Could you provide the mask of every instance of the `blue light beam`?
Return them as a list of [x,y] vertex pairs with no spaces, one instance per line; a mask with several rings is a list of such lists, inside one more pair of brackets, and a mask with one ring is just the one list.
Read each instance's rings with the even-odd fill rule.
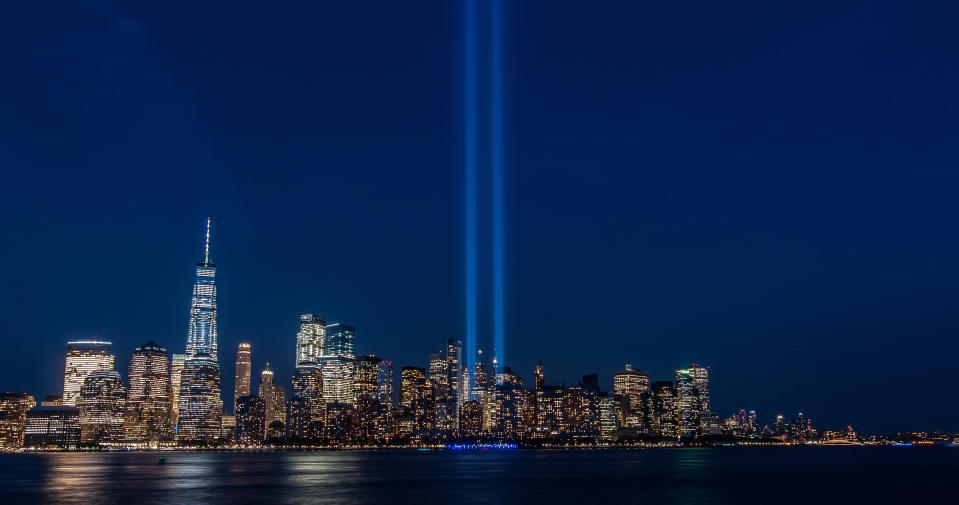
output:
[[467,370],[472,371],[475,367],[477,328],[477,165],[476,161],[477,149],[477,92],[476,88],[477,34],[476,22],[477,14],[476,0],[465,0],[464,11],[464,144],[465,266],[465,320],[466,360]]
[[503,163],[502,78],[502,47],[503,25],[501,0],[491,0],[490,7],[491,34],[490,39],[490,94],[491,106],[490,127],[491,149],[492,234],[493,260],[493,320],[495,353],[499,369],[495,373],[500,374],[506,363],[505,354],[505,303],[504,268]]

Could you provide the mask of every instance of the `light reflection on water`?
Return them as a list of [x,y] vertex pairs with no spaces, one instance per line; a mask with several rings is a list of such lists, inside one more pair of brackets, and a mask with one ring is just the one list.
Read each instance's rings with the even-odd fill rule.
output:
[[[298,503],[549,503],[553,505],[612,502],[621,503],[802,503],[843,500],[888,502],[896,497],[897,489],[910,490],[900,499],[911,502],[919,498],[941,499],[950,496],[949,477],[959,471],[959,450],[941,449],[839,448],[802,448],[506,451],[346,451],[218,453],[166,453],[166,464],[159,464],[159,453],[0,454],[0,489],[5,503],[74,503],[93,504],[268,503],[274,505]],[[858,482],[898,482],[904,484],[892,490],[854,484]]]

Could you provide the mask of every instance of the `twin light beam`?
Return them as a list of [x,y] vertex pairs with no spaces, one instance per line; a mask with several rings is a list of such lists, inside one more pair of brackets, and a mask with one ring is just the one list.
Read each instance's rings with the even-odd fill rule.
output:
[[[477,342],[478,305],[477,221],[478,217],[478,116],[478,0],[464,0],[464,165],[465,197],[465,317],[466,363],[469,370],[475,370]],[[489,23],[490,56],[489,83],[490,105],[490,160],[492,219],[492,304],[495,372],[498,377],[505,360],[504,242],[503,195],[502,83],[502,0],[490,0]]]

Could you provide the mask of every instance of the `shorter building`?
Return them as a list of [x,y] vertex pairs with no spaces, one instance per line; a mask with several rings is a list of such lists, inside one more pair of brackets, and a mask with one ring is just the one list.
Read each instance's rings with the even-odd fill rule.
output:
[[235,418],[235,436],[236,444],[241,445],[260,445],[265,437],[266,404],[262,399],[257,396],[242,396],[237,398]]
[[34,398],[27,393],[11,392],[0,393],[0,449],[9,449],[21,447],[23,443],[27,412],[36,405]]
[[379,366],[382,361],[379,357],[370,355],[368,356],[356,356],[354,362],[355,362],[354,373],[354,394],[357,398],[362,395],[368,395],[372,397],[378,397],[380,386],[379,381],[380,371]]
[[26,416],[26,424],[24,432],[24,446],[32,448],[70,449],[76,449],[80,443],[80,436],[79,411],[76,407],[62,406],[41,406],[31,409]]
[[425,384],[426,380],[426,370],[420,367],[404,366],[401,370],[401,380],[400,405],[408,409],[412,409],[414,395],[414,391]]
[[118,372],[100,370],[88,375],[81,388],[77,402],[81,431],[81,441],[86,444],[111,444],[123,442],[125,438],[124,417],[126,398],[126,390],[122,378]]
[[236,427],[236,416],[229,414],[223,414],[221,424],[221,436],[220,438],[223,443],[230,444],[235,443]]
[[186,361],[182,372],[179,401],[178,439],[182,442],[199,443],[208,443],[216,441],[220,437],[223,408],[220,393],[221,380],[219,364],[208,354],[200,353]]
[[54,394],[49,394],[43,400],[40,405],[44,407],[64,406],[62,395]]
[[480,401],[473,400],[463,403],[461,408],[460,419],[460,435],[466,437],[478,437],[482,435],[483,431],[483,418],[484,410]]
[[336,356],[321,356],[316,359],[316,364],[322,374],[324,400],[328,403],[338,402],[352,405],[355,400],[354,395],[354,360],[352,356],[338,355]]

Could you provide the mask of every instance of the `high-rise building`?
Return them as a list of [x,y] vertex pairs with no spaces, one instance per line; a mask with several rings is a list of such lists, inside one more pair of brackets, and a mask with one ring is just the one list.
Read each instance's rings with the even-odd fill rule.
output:
[[384,360],[379,363],[378,370],[379,401],[389,410],[394,402],[393,393],[394,379],[392,361]]
[[131,441],[148,442],[168,441],[172,439],[172,395],[169,354],[165,349],[152,341],[134,349],[128,369],[128,379],[129,385],[124,420],[127,439]]
[[354,367],[354,360],[352,356],[340,355],[330,355],[317,358],[317,365],[322,373],[324,400],[328,403],[337,402],[346,405],[351,405],[354,400],[353,385]]
[[461,436],[472,437],[480,436],[483,432],[483,407],[479,401],[472,400],[463,403],[462,410],[460,414],[461,426],[460,432]]
[[700,405],[702,410],[701,415],[701,430],[705,433],[709,432],[709,426],[711,422],[711,408],[709,384],[708,373],[708,367],[702,367],[696,364],[692,364],[688,370],[694,382],[698,392]]
[[216,267],[210,260],[210,218],[207,222],[204,261],[196,264],[195,279],[190,313],[185,363],[182,373],[179,398],[178,437],[181,441],[198,442],[212,442],[220,437],[222,419],[221,374],[217,356],[217,295],[215,275]]
[[186,360],[182,373],[179,403],[178,440],[196,443],[202,442],[207,443],[217,440],[221,434],[222,412],[222,402],[220,394],[221,378],[219,364],[207,354],[199,354]]
[[263,400],[265,409],[265,417],[264,421],[266,426],[276,420],[279,414],[276,409],[277,403],[275,398],[277,386],[274,385],[274,373],[270,368],[269,363],[266,363],[265,367],[261,374],[259,386],[258,396]]
[[285,388],[275,383],[272,388],[273,392],[272,396],[273,408],[273,420],[267,424],[268,428],[272,424],[279,422],[283,425],[285,431],[286,417],[286,401]]
[[414,395],[414,390],[418,387],[426,384],[426,369],[419,367],[405,366],[401,368],[401,381],[400,404],[407,409],[411,409]]
[[77,449],[80,443],[80,430],[78,409],[74,407],[50,405],[33,408],[27,413],[24,440],[24,447],[39,448]]
[[173,354],[172,357],[170,379],[171,377],[172,404],[171,423],[175,429],[178,423],[179,411],[179,398],[182,381],[182,372],[185,365],[186,354]]
[[103,370],[113,370],[115,357],[111,352],[111,342],[95,341],[78,341],[68,342],[64,377],[63,398],[63,404],[69,406],[76,406],[78,395],[86,377],[94,371]]
[[238,345],[235,369],[236,367],[234,389],[234,404],[233,408],[235,413],[236,399],[241,396],[249,396],[251,393],[251,371],[252,367],[251,354],[251,345],[245,342]]
[[536,365],[534,371],[534,386],[535,390],[541,390],[545,385],[545,379],[544,366],[542,360],[539,360]]
[[266,424],[265,420],[266,412],[266,405],[263,399],[257,396],[242,396],[237,399],[237,404],[235,416],[235,424],[236,432],[235,439],[237,444],[244,445],[260,445],[265,437],[265,432]]
[[83,443],[119,443],[125,439],[124,420],[126,393],[122,378],[118,372],[112,371],[99,370],[88,375],[81,388],[77,402],[81,432],[81,439]]
[[518,439],[524,429],[522,417],[523,404],[526,398],[525,392],[521,386],[513,384],[497,384],[494,389],[493,431],[496,435],[509,439]]
[[191,307],[186,350],[187,360],[202,354],[207,354],[212,361],[217,361],[217,310],[216,267],[210,260],[210,217],[207,221],[204,261],[196,264],[195,277]]
[[663,437],[675,438],[679,436],[678,428],[676,388],[672,381],[659,381],[652,383],[652,398],[651,421],[650,426],[654,433]]
[[709,410],[708,376],[705,368],[694,365],[689,368],[676,370],[677,423],[680,437],[694,437],[708,434],[710,421]]
[[599,423],[600,438],[603,440],[611,440],[614,434],[619,427],[619,417],[617,414],[614,396],[607,393],[599,393],[597,396],[597,404]]
[[[447,402],[447,414],[448,418],[447,429],[452,430],[459,430],[459,415],[462,399],[469,394],[468,385],[469,381],[468,374],[463,365],[462,354],[462,341],[451,339],[447,339],[446,353],[448,377],[447,382],[448,391],[446,400]],[[465,395],[463,390],[465,387],[466,390]]]
[[235,443],[236,429],[236,418],[235,414],[223,414],[221,418],[221,430],[220,441],[227,443]]
[[432,430],[437,428],[436,412],[435,405],[438,403],[434,397],[436,389],[429,380],[424,379],[423,381],[415,384],[412,389],[411,396],[411,411],[415,419],[415,427],[416,431],[423,432]]
[[318,357],[324,355],[326,342],[326,322],[324,317],[314,314],[304,314],[300,316],[300,328],[297,334],[296,353],[296,364],[315,362]]
[[26,393],[10,392],[0,393],[0,449],[11,449],[23,446],[25,429],[28,411],[37,405],[32,396]]
[[350,357],[354,356],[355,333],[355,327],[339,323],[332,323],[325,326],[325,332],[324,355],[329,356],[336,356],[341,355]]
[[287,431],[290,438],[305,439],[316,439],[321,435],[323,420],[325,413],[325,403],[323,397],[322,371],[314,363],[302,363],[296,368],[292,378],[291,399],[289,404],[287,420]]
[[621,426],[629,428],[639,427],[645,424],[643,404],[643,397],[649,390],[649,377],[648,373],[632,368],[628,363],[623,371],[614,372],[614,394],[621,396],[624,400],[621,418]]
[[377,399],[379,395],[379,377],[380,373],[379,366],[382,362],[381,358],[371,355],[367,356],[356,356],[354,359],[354,394],[357,398],[362,395],[369,395],[372,399]]
[[435,411],[434,415],[436,427],[441,430],[450,429],[451,421],[449,413],[450,404],[449,399],[451,394],[449,384],[448,360],[445,351],[433,354],[428,356],[429,373],[428,375],[429,381],[434,390],[432,396],[435,403],[433,407]]

